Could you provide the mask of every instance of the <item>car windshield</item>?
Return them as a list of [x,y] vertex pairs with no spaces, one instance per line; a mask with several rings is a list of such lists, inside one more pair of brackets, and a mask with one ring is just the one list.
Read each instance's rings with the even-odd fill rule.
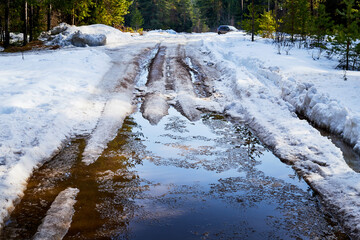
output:
[[222,30],[228,30],[226,31],[230,30],[228,26],[220,26],[219,29]]
[[233,31],[237,31],[237,29],[235,27],[231,26],[229,26],[229,30]]

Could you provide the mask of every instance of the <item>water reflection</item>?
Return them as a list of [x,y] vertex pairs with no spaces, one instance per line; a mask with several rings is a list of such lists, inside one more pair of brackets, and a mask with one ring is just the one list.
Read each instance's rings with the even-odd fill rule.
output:
[[70,239],[87,238],[85,239],[108,238],[119,234],[127,238],[130,237],[128,228],[130,220],[134,218],[134,214],[138,206],[134,204],[134,199],[139,197],[143,191],[148,190],[143,180],[141,180],[134,169],[136,165],[141,164],[144,157],[144,147],[139,140],[142,136],[141,132],[132,130],[138,125],[131,118],[127,118],[121,130],[115,139],[108,144],[107,148],[99,159],[93,164],[87,167],[83,165],[78,168],[75,180],[76,184],[80,191],[78,198],[78,202],[75,206],[75,213],[71,227],[65,238]]
[[1,233],[0,238],[5,240],[12,239],[31,239],[36,232],[38,227],[41,223],[42,218],[44,217],[51,204],[59,193],[71,185],[71,179],[75,170],[73,168],[74,165],[81,160],[81,154],[86,143],[82,140],[74,140],[70,145],[66,146],[65,150],[56,156],[50,161],[44,164],[40,169],[36,171],[30,179],[24,196],[21,201],[17,206],[6,223]]
[[[126,119],[122,129],[97,161],[88,167],[81,163],[81,153],[84,144],[73,143],[68,150],[69,154],[61,158],[66,168],[54,166],[55,172],[64,172],[64,181],[53,181],[57,175],[47,180],[54,183],[48,186],[45,194],[50,196],[46,206],[39,213],[38,219],[32,230],[22,235],[21,239],[30,239],[57,192],[69,186],[76,187],[80,190],[75,207],[75,213],[71,227],[64,239],[231,239],[347,239],[337,225],[331,225],[319,207],[316,199],[299,185],[306,184],[288,176],[295,174],[291,168],[283,164],[261,145],[259,141],[246,126],[233,122],[221,115],[211,114],[204,114],[200,121],[190,122],[171,108],[170,115],[163,118],[158,125],[153,126],[138,113]],[[40,170],[29,183],[37,189],[43,188],[41,183],[48,170]],[[39,207],[42,197],[34,191],[27,193],[26,198],[32,198],[28,205],[39,202]],[[26,216],[22,222],[14,215],[12,221],[19,224],[32,222],[33,215]],[[17,212],[26,212],[30,209],[20,204]],[[18,239],[13,236],[5,239]]]
[[331,133],[327,130],[319,127],[314,124],[308,120],[304,115],[298,114],[298,117],[301,119],[306,120],[315,128],[319,131],[322,136],[326,137],[331,140],[332,143],[342,151],[342,154],[345,161],[349,167],[353,170],[358,173],[360,173],[360,155],[356,152],[355,152],[353,148],[348,144],[340,137],[335,134]]

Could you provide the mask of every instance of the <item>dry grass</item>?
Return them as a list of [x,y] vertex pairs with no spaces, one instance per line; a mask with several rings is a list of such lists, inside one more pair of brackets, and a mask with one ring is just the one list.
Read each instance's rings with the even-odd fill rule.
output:
[[21,52],[35,50],[54,50],[59,48],[60,46],[57,45],[53,46],[46,46],[42,41],[36,40],[37,41],[33,41],[24,46],[10,46],[4,50],[4,52],[13,53],[17,52]]

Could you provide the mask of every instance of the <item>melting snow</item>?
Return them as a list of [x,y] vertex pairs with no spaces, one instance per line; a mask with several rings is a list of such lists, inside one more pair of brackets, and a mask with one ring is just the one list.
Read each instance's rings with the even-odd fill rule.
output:
[[[218,36],[214,33],[202,34],[175,34],[157,31],[147,33],[143,36],[132,37],[117,30],[103,25],[78,27],[69,26],[53,40],[62,45],[68,45],[72,35],[78,31],[91,37],[106,36],[106,44],[145,44],[153,43],[153,47],[161,41],[184,44],[188,41],[196,42],[194,52],[200,58],[208,61],[203,63],[215,68],[222,76],[215,84],[218,96],[218,102],[200,100],[182,92],[186,86],[177,85],[175,100],[182,105],[184,112],[196,120],[197,114],[193,108],[203,108],[221,111],[225,108],[229,114],[242,118],[254,129],[262,140],[271,147],[279,157],[292,163],[294,167],[303,173],[305,178],[322,196],[327,203],[331,207],[354,238],[360,237],[360,208],[360,176],[346,165],[341,153],[328,139],[323,137],[305,121],[298,118],[296,112],[302,113],[318,125],[327,128],[340,135],[360,153],[360,107],[359,103],[360,72],[347,72],[347,81],[343,80],[344,71],[334,70],[336,62],[323,57],[317,61],[313,61],[311,50],[293,48],[287,56],[284,51],[279,56],[278,49],[267,40],[259,39],[255,42],[251,42],[248,36],[240,32]],[[105,147],[108,140],[114,137],[107,135],[122,126],[123,119],[132,111],[132,99],[126,92],[104,97],[104,92],[98,89],[98,85],[112,64],[109,56],[104,53],[104,47],[83,49],[67,48],[51,52],[26,53],[23,60],[20,54],[0,54],[0,161],[0,223],[14,207],[14,202],[23,195],[27,180],[34,168],[53,155],[61,147],[65,140],[73,136],[93,133],[84,156],[84,161],[90,163],[96,159]],[[166,105],[160,102],[157,107],[162,114],[166,114]],[[139,85],[143,85],[144,79],[140,79]],[[149,56],[157,54],[155,49]],[[146,66],[149,62],[144,62],[141,66]]]
[[37,233],[34,235],[33,239],[36,240],[61,239],[65,236],[68,231],[70,227],[75,210],[74,211],[74,206],[76,202],[75,198],[79,192],[79,190],[75,188],[68,188],[61,192],[55,199],[38,229]]

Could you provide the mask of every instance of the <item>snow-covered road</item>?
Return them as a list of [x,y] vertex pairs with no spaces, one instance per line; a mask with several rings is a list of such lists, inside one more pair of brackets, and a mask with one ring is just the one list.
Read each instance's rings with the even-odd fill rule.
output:
[[277,49],[268,40],[260,39],[253,43],[241,32],[218,36],[212,33],[204,34],[170,34],[162,32],[150,32],[142,36],[115,38],[111,31],[113,39],[122,39],[118,44],[114,40],[104,47],[84,48],[80,49],[70,47],[54,51],[26,53],[23,61],[20,54],[0,54],[0,162],[0,220],[2,224],[22,196],[28,179],[34,169],[53,156],[74,136],[89,136],[82,160],[88,164],[95,162],[123,124],[123,119],[132,112],[140,97],[144,98],[141,109],[143,116],[152,124],[156,124],[167,114],[170,104],[190,120],[197,121],[202,110],[225,113],[242,120],[252,128],[264,143],[269,146],[278,157],[292,165],[321,196],[325,205],[338,219],[351,237],[360,239],[360,176],[345,163],[341,152],[330,140],[323,136],[305,120],[299,119],[297,112],[305,115],[310,121],[339,135],[359,152],[360,140],[360,108],[359,104],[360,74],[356,72],[348,72],[346,82],[342,79],[343,71],[333,69],[335,61],[323,58],[315,62],[309,49],[293,49],[289,55],[277,53]]

